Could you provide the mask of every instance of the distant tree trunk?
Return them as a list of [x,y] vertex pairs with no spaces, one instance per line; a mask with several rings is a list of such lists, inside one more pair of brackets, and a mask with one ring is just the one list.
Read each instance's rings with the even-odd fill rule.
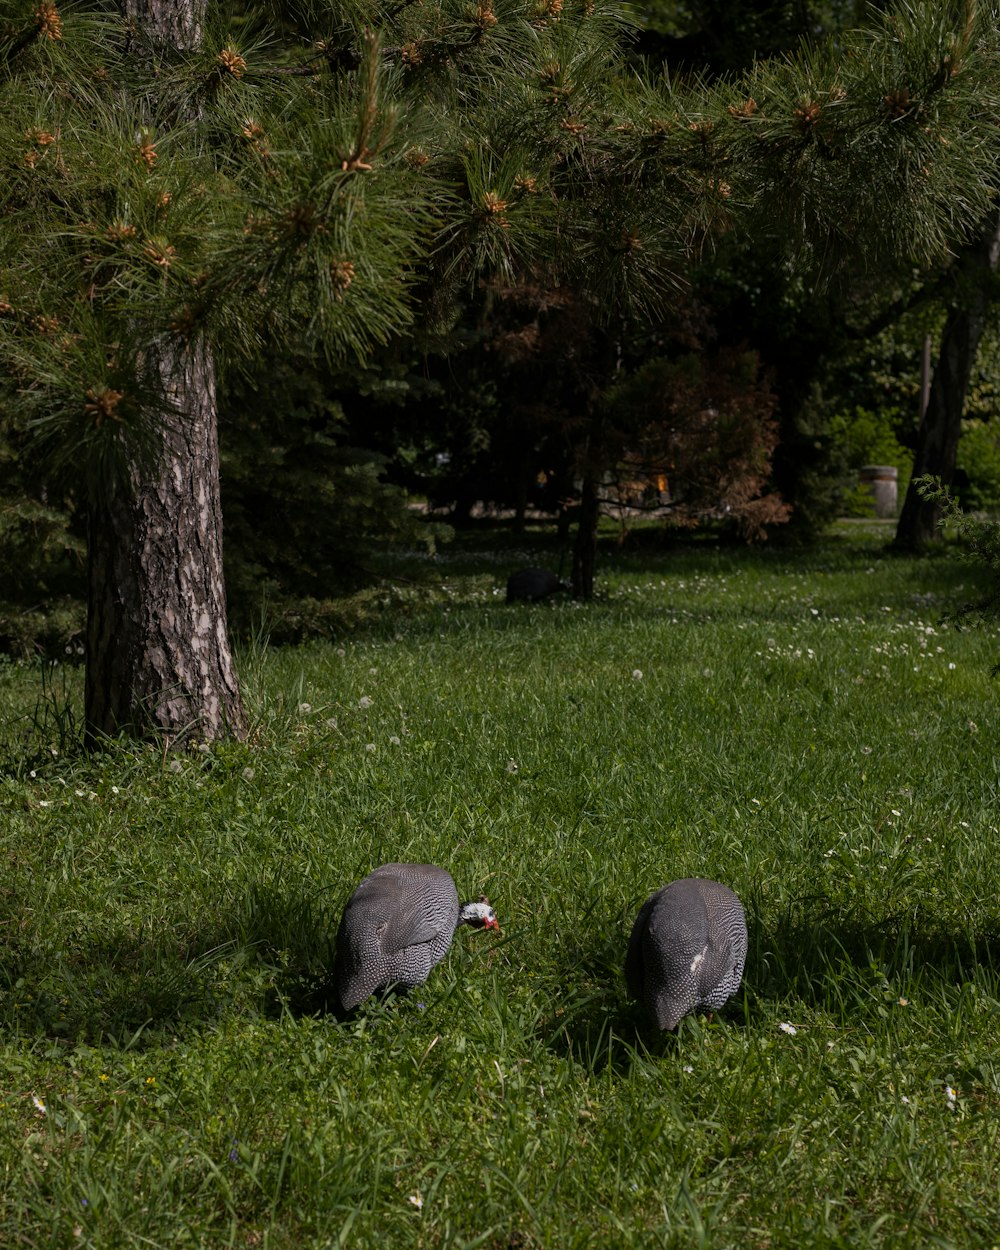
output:
[[[123,730],[138,734],[161,731],[172,744],[191,738],[214,739],[227,733],[244,736],[245,722],[229,643],[222,561],[222,533],[214,362],[209,349],[162,341],[149,344],[144,364],[162,390],[170,416],[154,416],[153,448],[132,448],[115,478],[95,484],[89,516],[89,583],[85,706],[86,736],[90,743]],[[201,42],[206,0],[123,0],[123,17],[139,38],[132,54],[143,56],[142,43],[193,51]]]
[[[956,264],[957,299],[947,318],[929,396],[918,430],[913,470],[913,480],[930,473],[949,486],[953,481],[968,384],[989,311],[993,281],[1000,256],[1000,214],[990,217],[979,239],[962,251]],[[940,506],[921,499],[911,480],[897,526],[894,547],[907,551],[922,551],[936,535]]]
[[152,450],[134,458],[118,475],[94,490],[89,522],[89,594],[87,640],[86,731],[89,742],[125,730],[136,734],[161,731],[174,743],[191,737],[214,739],[228,732],[240,737],[246,728],[228,639],[223,572],[214,375],[211,357],[205,352],[158,345],[150,349],[177,414],[161,420]]
[[593,471],[588,470],[583,480],[578,516],[577,532],[573,552],[572,578],[573,592],[576,598],[588,600],[593,597],[597,542],[597,532],[600,516],[600,504],[597,479]]

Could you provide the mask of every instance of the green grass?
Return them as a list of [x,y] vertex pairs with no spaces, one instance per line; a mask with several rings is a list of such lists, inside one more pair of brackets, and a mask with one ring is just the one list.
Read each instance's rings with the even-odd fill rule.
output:
[[[344,606],[341,642],[246,653],[243,668],[253,739],[173,759],[150,747],[120,745],[88,760],[70,748],[79,715],[80,671],[69,668],[43,689],[38,669],[0,666],[0,1167],[0,1245],[24,1247],[591,1247],[992,1247],[1000,1227],[1000,941],[997,683],[990,677],[1000,638],[942,620],[975,589],[975,572],[952,553],[922,563],[883,556],[884,529],[853,525],[812,551],[614,548],[604,558],[597,602],[506,606],[498,589],[535,538],[485,559],[469,542],[396,568],[407,579]],[[502,938],[463,931],[423,989],[339,1023],[322,1008],[342,900],[365,871],[391,858],[435,861],[450,869],[464,898],[487,892],[503,923]],[[750,949],[743,990],[717,1018],[689,1017],[674,1038],[654,1034],[626,998],[621,968],[631,918],[653,888],[683,875],[717,876],[739,892],[749,913]]]

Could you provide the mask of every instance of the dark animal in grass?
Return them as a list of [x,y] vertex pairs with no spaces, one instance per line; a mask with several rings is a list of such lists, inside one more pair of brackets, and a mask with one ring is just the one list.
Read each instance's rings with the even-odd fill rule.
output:
[[500,929],[495,914],[485,899],[460,906],[453,878],[443,868],[426,864],[392,863],[380,866],[362,880],[347,902],[338,930],[334,974],[335,988],[344,1012],[351,1011],[371,995],[390,986],[412,987],[423,983],[449,950],[456,927],[465,923],[486,929]]
[[519,570],[511,574],[507,581],[506,594],[507,602],[522,601],[536,601],[558,592],[572,590],[571,584],[562,580],[547,569],[531,567]]
[[683,1016],[698,1010],[718,1010],[739,988],[745,964],[748,940],[744,910],[737,895],[725,885],[706,879],[685,879],[673,881],[652,895],[642,906],[634,923],[625,962],[626,981],[631,996],[641,1002],[660,1030],[674,1030]]

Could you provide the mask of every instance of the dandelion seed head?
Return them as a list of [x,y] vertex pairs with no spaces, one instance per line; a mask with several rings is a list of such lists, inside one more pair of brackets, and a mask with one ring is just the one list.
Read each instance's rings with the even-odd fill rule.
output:
[[373,700],[370,696],[364,695],[358,700],[358,707],[361,709],[366,709],[372,706]]

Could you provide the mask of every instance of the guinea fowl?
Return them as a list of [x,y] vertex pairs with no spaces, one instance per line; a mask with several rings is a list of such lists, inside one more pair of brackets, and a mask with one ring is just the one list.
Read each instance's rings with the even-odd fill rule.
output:
[[522,601],[534,602],[554,593],[572,589],[570,583],[564,581],[547,569],[536,567],[520,569],[511,574],[507,581],[506,592],[507,602]]
[[334,973],[336,988],[344,1012],[350,1011],[372,994],[393,984],[408,987],[424,983],[433,967],[444,958],[449,949],[456,927],[465,923],[486,929],[500,929],[495,914],[485,899],[460,906],[455,885],[447,870],[428,864],[392,863],[380,866],[362,880],[346,904],[338,931]]
[[653,894],[640,909],[632,930],[625,962],[626,983],[633,998],[640,1000],[660,1030],[675,1029],[681,1018],[697,1009],[714,1010],[720,1008],[740,986],[747,953],[747,927],[743,908],[735,892],[718,882],[702,879],[683,879],[672,882]]

